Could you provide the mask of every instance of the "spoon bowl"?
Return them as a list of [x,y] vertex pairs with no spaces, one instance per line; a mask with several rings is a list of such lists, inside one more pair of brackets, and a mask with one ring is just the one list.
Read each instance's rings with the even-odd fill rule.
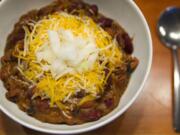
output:
[[180,47],[180,8],[170,7],[171,8],[167,8],[161,15],[159,19],[158,26],[158,32],[160,36],[161,41],[168,47],[172,48],[176,47]]

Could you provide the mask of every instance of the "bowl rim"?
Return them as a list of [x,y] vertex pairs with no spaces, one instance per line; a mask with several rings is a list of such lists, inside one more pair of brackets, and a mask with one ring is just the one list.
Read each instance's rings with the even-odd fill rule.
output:
[[141,92],[147,80],[150,73],[151,68],[152,64],[153,53],[152,40],[151,33],[147,22],[143,14],[140,9],[133,0],[127,0],[132,7],[133,8],[137,11],[137,13],[140,17],[141,18],[146,30],[148,37],[149,53],[149,60],[147,68],[147,71],[145,75],[144,79],[135,95],[134,96],[128,103],[127,105],[123,107],[121,111],[117,112],[116,114],[109,118],[95,125],[87,127],[87,128],[71,130],[67,131],[68,130],[64,131],[51,129],[46,129],[32,125],[32,124],[27,123],[20,119],[16,117],[9,112],[0,104],[0,110],[13,120],[22,125],[28,128],[38,131],[46,133],[57,134],[75,134],[87,132],[93,130],[94,130],[107,124],[113,121],[114,120],[126,111],[133,103],[137,98]]

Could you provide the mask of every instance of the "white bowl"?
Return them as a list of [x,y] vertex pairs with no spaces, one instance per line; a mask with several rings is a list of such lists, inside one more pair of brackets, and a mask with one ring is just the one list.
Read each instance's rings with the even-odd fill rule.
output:
[[[103,14],[112,18],[119,22],[125,29],[130,35],[134,37],[134,49],[135,47],[134,55],[139,59],[140,63],[136,70],[133,74],[129,84],[123,96],[120,101],[120,103],[117,108],[107,115],[103,117],[99,120],[94,122],[87,123],[82,125],[69,126],[65,125],[58,125],[43,123],[27,115],[23,112],[13,103],[7,100],[5,96],[6,90],[3,86],[2,82],[0,82],[0,108],[4,113],[17,122],[27,127],[35,130],[44,132],[48,133],[61,134],[71,134],[80,133],[96,129],[110,122],[124,113],[132,104],[140,93],[147,79],[150,70],[152,59],[152,42],[149,29],[146,21],[143,15],[140,10],[135,3],[131,0],[86,0],[87,2],[97,4]],[[2,0],[0,3],[0,38],[1,36],[0,45],[0,56],[2,56],[5,45],[6,38],[13,28],[13,26],[20,16],[30,10],[35,8],[39,8],[51,2],[51,0]]]

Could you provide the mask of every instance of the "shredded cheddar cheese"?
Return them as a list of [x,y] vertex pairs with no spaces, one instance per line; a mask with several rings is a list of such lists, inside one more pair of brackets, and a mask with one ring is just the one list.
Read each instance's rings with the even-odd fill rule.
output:
[[[18,43],[13,53],[18,59],[18,68],[22,74],[36,86],[35,96],[39,96],[42,98],[46,98],[50,99],[50,106],[52,107],[55,105],[64,110],[68,108],[64,103],[72,99],[74,95],[76,95],[78,91],[83,90],[86,92],[86,96],[79,100],[77,104],[81,105],[86,102],[96,99],[98,95],[102,94],[104,91],[104,87],[106,83],[108,78],[112,72],[115,68],[117,63],[121,63],[122,59],[122,54],[121,50],[117,46],[116,41],[105,31],[99,26],[90,18],[86,16],[79,17],[62,12],[53,14],[45,17],[39,21],[30,24],[32,28],[31,30],[24,26],[25,35],[24,42],[24,50],[20,49],[20,45]],[[106,76],[105,69],[108,68],[109,72]],[[63,49],[67,49],[67,53],[63,53]],[[85,49],[86,46],[89,46],[89,49]]]

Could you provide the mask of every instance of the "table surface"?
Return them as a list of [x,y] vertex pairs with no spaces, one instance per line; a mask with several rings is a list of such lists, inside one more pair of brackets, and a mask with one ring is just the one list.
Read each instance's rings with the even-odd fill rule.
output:
[[[173,130],[172,125],[172,91],[173,65],[172,60],[171,51],[166,48],[162,46],[157,36],[156,29],[156,25],[159,15],[166,7],[171,6],[180,6],[180,0],[136,0],[136,2],[139,6],[144,14],[149,24],[151,31],[153,40],[154,56],[153,60],[152,69],[148,80],[144,88],[142,94],[138,98],[134,104],[130,107],[124,115],[117,119],[113,122],[95,131],[83,134],[84,135],[108,135],[112,134],[112,132],[116,135],[177,135]],[[0,135],[46,135],[48,134],[39,133],[23,127],[10,119],[1,112],[0,113]]]

